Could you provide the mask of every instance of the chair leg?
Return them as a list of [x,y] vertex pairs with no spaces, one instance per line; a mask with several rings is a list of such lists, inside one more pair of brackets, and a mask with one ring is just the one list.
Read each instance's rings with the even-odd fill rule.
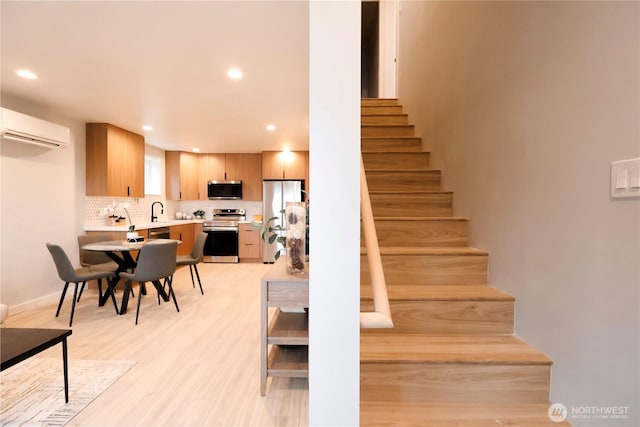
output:
[[[143,294],[140,290],[137,302],[136,317],[135,323],[137,326],[138,322],[139,312],[141,299]],[[140,282],[140,286],[141,288],[144,287],[144,282]]]
[[193,265],[193,267],[195,271],[199,285],[201,292],[202,296],[204,294],[202,286],[201,281],[198,270],[197,269],[197,265]]
[[[77,296],[78,296],[78,282],[75,282],[74,293],[74,297],[72,301],[72,306],[69,327],[73,326],[72,325],[74,314]],[[82,287],[84,287],[86,283],[87,282],[82,282]]]
[[85,286],[84,282],[82,286],[80,289],[80,291],[77,297],[77,300],[75,301],[79,302],[83,293]]
[[97,279],[98,288],[99,292],[99,300],[97,301],[101,301],[104,295],[103,294],[102,283],[102,279]]
[[60,298],[58,307],[56,313],[56,317],[60,316],[59,315],[60,310],[68,288],[69,282],[65,282],[65,287],[64,285],[63,291]]
[[193,267],[190,263],[189,265],[190,273],[191,277],[192,285],[195,289],[195,284],[194,280],[193,271],[192,267]]
[[172,297],[178,313],[180,311],[178,305],[177,300],[175,294],[173,290],[172,283],[172,277],[174,276],[169,276],[168,278],[169,292],[171,296]]
[[[107,288],[106,292],[110,292],[111,299],[114,305],[115,310],[117,315],[120,315],[119,311],[115,297],[115,287],[117,283],[118,282],[112,283],[111,284],[109,280],[107,280]],[[100,292],[102,293],[101,285],[99,280]],[[116,278],[115,278],[111,280],[117,281],[120,279]],[[125,290],[126,288],[126,283],[125,285]]]

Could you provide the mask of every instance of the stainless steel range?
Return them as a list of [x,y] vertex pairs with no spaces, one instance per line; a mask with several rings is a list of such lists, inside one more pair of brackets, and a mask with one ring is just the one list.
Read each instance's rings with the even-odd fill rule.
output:
[[203,221],[203,231],[208,234],[204,249],[203,258],[203,262],[234,263],[239,263],[238,250],[238,229],[239,231],[238,222],[246,220],[245,209],[213,209],[213,220]]

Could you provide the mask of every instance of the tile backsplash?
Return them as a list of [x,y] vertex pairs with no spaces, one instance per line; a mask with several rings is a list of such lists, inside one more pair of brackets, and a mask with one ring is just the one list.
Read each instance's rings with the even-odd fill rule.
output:
[[[201,210],[205,211],[205,219],[211,219],[213,209],[220,208],[245,208],[247,220],[251,220],[253,214],[262,214],[262,202],[252,201],[221,200],[185,201],[168,201],[160,197],[133,198],[129,197],[101,197],[87,196],[85,199],[85,222],[91,224],[101,224],[106,220],[99,214],[102,209],[113,202],[125,204],[129,204],[128,210],[132,222],[136,223],[149,222],[151,215],[151,205],[158,200],[164,204],[164,216],[168,219],[175,219],[175,212],[184,212],[190,214],[197,210]],[[160,214],[158,207],[156,207],[156,214]],[[120,216],[127,216],[123,211]]]

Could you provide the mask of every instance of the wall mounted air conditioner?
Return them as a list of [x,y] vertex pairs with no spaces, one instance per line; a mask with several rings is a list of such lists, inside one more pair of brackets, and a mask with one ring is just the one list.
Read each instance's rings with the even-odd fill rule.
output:
[[70,142],[70,129],[64,126],[50,122],[4,108],[0,109],[0,137],[4,139],[36,145],[48,148],[57,148],[66,147]]

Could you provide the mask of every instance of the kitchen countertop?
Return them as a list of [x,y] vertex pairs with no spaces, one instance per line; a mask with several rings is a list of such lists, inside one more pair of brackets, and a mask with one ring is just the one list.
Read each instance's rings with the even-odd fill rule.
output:
[[[192,220],[164,220],[156,222],[142,222],[138,223],[134,221],[135,231],[164,227],[186,224],[202,223],[206,220],[197,219]],[[116,225],[112,226],[104,224],[84,224],[84,231],[120,231],[127,232],[129,228],[128,222],[126,222],[122,225]],[[250,220],[238,221],[241,224],[250,224],[255,221]],[[262,222],[258,222],[260,225]]]
[[[202,223],[205,220],[197,220],[166,220],[155,222],[149,222],[134,223],[135,227],[135,231],[164,227],[186,224]],[[104,224],[84,224],[84,231],[120,231],[127,232],[130,224],[126,223],[125,224],[112,226]]]

